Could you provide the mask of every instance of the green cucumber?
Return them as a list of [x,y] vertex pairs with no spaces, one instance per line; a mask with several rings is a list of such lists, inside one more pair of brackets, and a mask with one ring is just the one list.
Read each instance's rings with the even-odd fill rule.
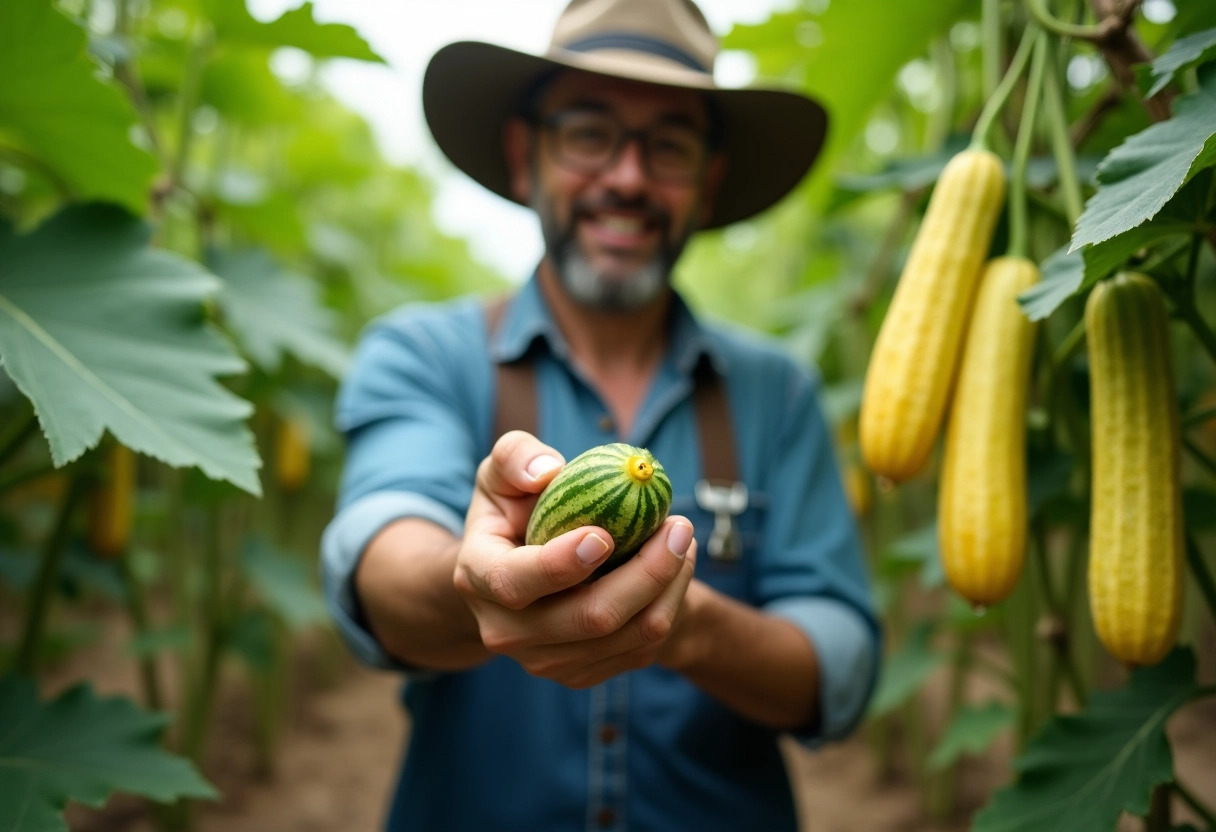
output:
[[672,487],[664,468],[648,450],[623,443],[612,443],[591,448],[568,462],[541,494],[530,518],[526,534],[526,544],[540,545],[571,530],[586,526],[599,526],[609,532],[615,543],[614,552],[597,573],[607,571],[634,555],[664,521],[670,510]]

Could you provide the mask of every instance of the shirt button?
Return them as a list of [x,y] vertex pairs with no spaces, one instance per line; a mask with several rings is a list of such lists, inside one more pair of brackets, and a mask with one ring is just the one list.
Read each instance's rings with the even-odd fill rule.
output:
[[605,744],[610,744],[614,742],[618,736],[618,732],[615,726],[609,724],[602,726],[599,732],[599,739]]
[[606,808],[601,810],[597,813],[596,818],[598,825],[605,828],[614,825],[616,818],[616,813],[610,809]]
[[598,427],[603,432],[609,432],[613,430],[614,424],[610,415],[602,415],[598,421]]

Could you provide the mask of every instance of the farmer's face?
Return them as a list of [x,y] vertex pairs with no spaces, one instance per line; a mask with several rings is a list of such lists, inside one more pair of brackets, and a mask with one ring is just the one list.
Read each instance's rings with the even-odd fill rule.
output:
[[706,140],[708,121],[705,102],[698,93],[567,72],[555,79],[541,99],[527,157],[526,198],[539,215],[549,259],[563,285],[580,303],[608,311],[624,311],[644,306],[666,291],[672,269],[690,235],[708,216],[713,189],[720,175],[721,160],[711,156]]

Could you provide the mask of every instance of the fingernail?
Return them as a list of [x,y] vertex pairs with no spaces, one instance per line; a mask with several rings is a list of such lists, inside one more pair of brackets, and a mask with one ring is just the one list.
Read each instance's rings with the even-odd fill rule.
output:
[[693,535],[693,528],[690,524],[681,522],[674,525],[670,531],[667,538],[667,548],[677,557],[684,557],[690,545]]
[[608,544],[594,532],[585,536],[576,548],[576,553],[580,561],[586,565],[590,565],[600,560],[608,550]]
[[545,454],[537,457],[530,461],[526,468],[527,474],[533,479],[537,479],[557,467],[561,465],[561,461],[550,455]]

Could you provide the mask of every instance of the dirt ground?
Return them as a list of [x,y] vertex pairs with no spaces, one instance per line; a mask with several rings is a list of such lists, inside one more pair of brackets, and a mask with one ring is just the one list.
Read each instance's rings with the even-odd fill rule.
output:
[[[368,832],[378,830],[409,726],[397,699],[398,681],[393,675],[371,671],[348,659],[331,634],[322,634],[302,647],[295,661],[276,766],[272,772],[260,771],[252,740],[252,704],[243,670],[234,661],[226,667],[205,774],[224,793],[221,801],[201,805],[199,832]],[[993,790],[1009,780],[1009,743],[1000,743],[982,758],[968,757],[954,782],[956,812],[947,822],[928,819],[925,787],[899,758],[887,771],[880,768],[871,733],[862,731],[848,741],[811,754],[789,742],[785,747],[796,789],[804,832],[962,832]],[[1216,702],[1209,697],[1183,711],[1169,725],[1179,777],[1211,804],[1216,802]],[[46,692],[58,689],[86,677],[103,693],[133,693],[136,685],[131,662],[122,656],[123,625],[108,622],[96,645],[69,658],[51,673]],[[152,829],[144,802],[119,795],[101,812],[72,806],[67,814],[72,832],[148,832]],[[926,688],[930,715],[945,686],[943,677]],[[1176,820],[1189,819],[1185,810],[1175,811]],[[1128,831],[1140,828],[1139,823],[1127,823]],[[1205,660],[1204,674],[1215,669]]]

